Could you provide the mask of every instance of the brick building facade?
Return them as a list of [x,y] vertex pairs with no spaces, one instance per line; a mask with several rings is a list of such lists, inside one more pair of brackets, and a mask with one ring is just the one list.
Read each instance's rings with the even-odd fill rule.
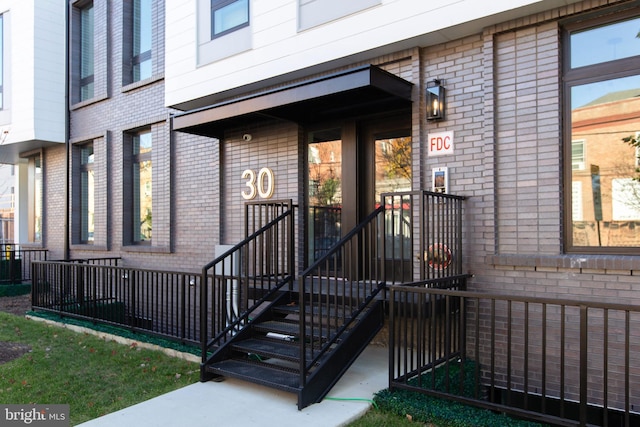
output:
[[[584,194],[584,213],[595,208],[588,186],[593,178],[578,165],[593,164],[613,151],[636,162],[633,150],[621,143],[610,150],[593,139],[579,155],[571,144],[578,127],[578,95],[598,81],[622,81],[636,97],[640,52],[631,42],[640,30],[626,35],[630,52],[578,66],[572,65],[574,51],[586,44],[572,37],[620,23],[638,23],[638,2],[605,0],[521,2],[493,2],[497,10],[481,11],[473,1],[442,5],[453,23],[443,22],[442,13],[421,9],[410,0],[359,1],[360,9],[317,23],[308,23],[300,1],[251,2],[250,17],[233,36],[243,40],[225,44],[226,33],[218,37],[197,11],[213,3],[201,0],[181,2],[151,2],[150,75],[132,82],[132,11],[127,1],[70,1],[70,178],[69,233],[65,237],[65,146],[43,148],[44,192],[43,245],[51,251],[50,259],[121,256],[123,265],[155,269],[197,272],[215,257],[217,246],[237,243],[244,237],[243,194],[255,184],[246,178],[264,169],[273,191],[261,199],[292,199],[297,208],[298,271],[308,264],[309,232],[305,211],[309,206],[308,148],[311,143],[342,140],[342,231],[346,232],[372,209],[371,140],[411,138],[411,189],[431,190],[433,168],[448,168],[448,193],[465,196],[463,271],[471,273],[469,289],[510,294],[640,304],[640,244],[632,209],[619,220],[613,214],[613,179],[632,179],[634,174],[602,176],[602,217],[578,214],[578,194]],[[345,76],[366,74],[411,89],[407,99],[399,88],[391,100],[375,91],[375,82],[367,85],[363,94],[334,101]],[[93,9],[93,93],[82,98],[82,12],[89,7]],[[445,120],[427,121],[426,87],[437,78],[446,86]],[[582,227],[628,230],[624,244],[580,239]],[[445,132],[453,136],[453,150],[443,155],[430,153],[429,137]],[[94,182],[90,232],[85,227],[88,220],[82,176],[88,167]],[[631,106],[625,128],[614,124],[616,139],[635,132],[640,112]],[[140,192],[147,191],[149,223],[145,236],[139,236]],[[142,190],[135,170],[143,161],[153,166],[148,188]],[[142,137],[151,139],[147,152],[135,151]],[[303,91],[320,87],[328,92],[306,98]],[[91,161],[84,164],[83,149],[91,148]],[[586,174],[582,192],[575,192],[582,173]],[[293,96],[284,104],[277,95]],[[466,16],[456,6],[472,10]]]

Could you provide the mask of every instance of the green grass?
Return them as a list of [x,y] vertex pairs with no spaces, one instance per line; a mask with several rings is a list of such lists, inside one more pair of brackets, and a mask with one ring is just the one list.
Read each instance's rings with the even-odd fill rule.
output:
[[[412,425],[422,425],[438,427],[528,427],[541,426],[539,424],[510,417],[506,415],[444,399],[428,396],[419,392],[401,389],[393,391],[386,389],[379,392],[374,396],[375,408],[371,410],[362,418],[349,425],[349,427],[400,427]],[[441,391],[446,391],[448,381],[451,392],[457,393],[462,396],[472,397],[474,393],[473,373],[475,369],[475,362],[468,360],[463,363],[453,363],[449,365],[449,371],[439,368],[422,376],[421,385],[416,377],[407,383],[416,386],[430,388]],[[465,372],[464,381],[460,382],[461,369]]]
[[127,346],[86,334],[77,333],[62,328],[0,312],[0,341],[28,344],[32,351],[13,361],[0,365],[0,402],[16,404],[69,404],[71,426],[118,410],[195,382],[200,378],[198,364],[167,356],[161,352],[143,349],[135,345]]

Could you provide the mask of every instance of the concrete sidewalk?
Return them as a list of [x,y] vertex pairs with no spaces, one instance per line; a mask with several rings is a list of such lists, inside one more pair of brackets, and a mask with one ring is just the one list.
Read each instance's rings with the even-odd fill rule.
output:
[[388,387],[388,349],[370,344],[323,401],[298,411],[296,395],[234,379],[227,379],[222,382],[197,383],[82,424],[81,427],[144,426],[154,427],[247,426],[263,425],[285,427],[315,427],[343,426],[362,416],[371,406],[371,399],[376,392]]

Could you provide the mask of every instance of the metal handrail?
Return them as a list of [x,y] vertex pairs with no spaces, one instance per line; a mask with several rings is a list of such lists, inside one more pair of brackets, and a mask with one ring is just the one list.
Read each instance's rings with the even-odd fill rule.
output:
[[[300,274],[298,281],[300,288],[298,305],[300,310],[299,334],[300,374],[301,388],[306,385],[307,376],[310,370],[322,356],[326,354],[350,325],[384,287],[384,262],[380,263],[377,240],[379,236],[378,229],[380,215],[385,211],[382,205],[374,210],[369,216],[346,235],[340,241]],[[355,252],[362,251],[365,241],[373,244],[373,252],[368,252],[370,265],[359,270],[355,268],[344,269],[350,265],[344,261]],[[342,266],[335,265],[331,266],[339,258]],[[345,317],[343,321],[338,321],[341,312]],[[321,315],[324,309],[326,316]],[[307,308],[307,299],[310,304]],[[308,361],[307,354],[311,355]]]
[[[215,351],[219,349],[244,327],[251,323],[251,316],[259,306],[288,284],[292,284],[294,279],[294,215],[293,206],[290,202],[286,210],[209,263],[202,268],[201,304],[200,308],[202,360],[204,365],[215,356]],[[272,253],[273,259],[265,259],[266,246],[276,243],[281,239],[286,246],[285,251]],[[249,307],[247,295],[250,291],[261,293]],[[210,317],[209,308],[209,287],[218,292],[212,296],[212,312]],[[256,285],[250,288],[249,283]]]

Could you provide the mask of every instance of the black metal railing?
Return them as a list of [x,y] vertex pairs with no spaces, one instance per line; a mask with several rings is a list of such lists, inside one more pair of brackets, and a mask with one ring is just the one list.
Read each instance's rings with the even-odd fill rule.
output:
[[580,425],[625,426],[638,425],[640,394],[640,306],[501,295],[428,288],[421,286],[391,286],[390,291],[391,310],[390,359],[390,388],[413,390],[555,425]]
[[299,336],[307,338],[299,340],[301,387],[305,386],[308,374],[322,356],[328,353],[355,320],[384,287],[384,269],[381,256],[380,236],[382,231],[379,227],[382,223],[381,218],[384,214],[384,207],[379,207],[364,221],[349,233],[299,276],[298,283],[300,289],[298,302],[300,309]]
[[186,343],[200,343],[199,326],[199,299],[201,278],[200,274],[164,271],[158,271],[116,266],[118,258],[97,258],[91,259],[68,261],[46,261],[34,262],[32,268],[32,307],[38,311],[52,312],[63,316],[116,325]]
[[307,221],[309,230],[307,243],[309,264],[323,256],[330,249],[339,242],[342,236],[341,219],[342,208],[338,206],[309,206],[307,210]]
[[[402,282],[452,276],[462,274],[462,218],[464,197],[427,191],[413,191],[382,194],[380,203],[385,207],[384,223],[385,237],[383,241],[386,261],[387,278],[391,281]],[[412,260],[418,261],[415,265]]]
[[6,243],[0,246],[0,284],[16,284],[31,281],[31,266],[33,262],[47,259],[48,249],[37,249],[23,248],[20,244]]
[[250,203],[246,205],[246,230],[257,229],[243,240],[226,251],[202,269],[203,285],[201,289],[201,335],[203,364],[206,364],[213,351],[226,343],[241,329],[251,321],[251,316],[259,306],[285,287],[293,284],[295,267],[294,252],[294,207],[291,200],[282,202]]

